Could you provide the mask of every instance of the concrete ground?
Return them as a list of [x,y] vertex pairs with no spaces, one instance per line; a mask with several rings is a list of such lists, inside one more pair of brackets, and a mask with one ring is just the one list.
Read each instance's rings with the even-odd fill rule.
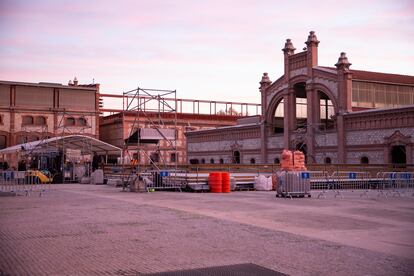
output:
[[275,192],[237,192],[225,194],[162,192],[140,194],[121,192],[118,187],[67,184],[53,186],[51,191],[40,197],[36,193],[30,196],[0,197],[0,275],[131,275],[235,264],[252,263],[290,275],[414,275],[414,198],[409,194],[391,198],[378,197],[376,191],[369,191],[369,197],[360,197],[361,192],[346,192],[343,199],[335,198],[330,192],[325,199],[307,198],[294,200],[275,198]]

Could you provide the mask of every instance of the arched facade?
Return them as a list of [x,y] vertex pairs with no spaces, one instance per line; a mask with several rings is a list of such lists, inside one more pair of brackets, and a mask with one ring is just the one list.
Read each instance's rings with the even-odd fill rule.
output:
[[[231,128],[193,132],[187,135],[187,143],[191,149],[205,148],[205,152],[198,151],[195,155],[208,157],[211,152],[228,152],[229,158],[233,158],[233,144],[243,145],[241,162],[248,164],[252,158],[258,163],[267,164],[280,160],[283,149],[302,150],[306,155],[306,163],[361,164],[361,158],[371,164],[394,163],[414,163],[414,77],[356,70],[350,68],[351,64],[344,52],[340,54],[334,67],[318,66],[318,48],[319,42],[314,32],[309,33],[304,51],[297,53],[291,40],[287,39],[283,49],[284,59],[284,74],[273,83],[266,72],[262,76],[259,89],[261,96],[261,115],[256,124],[239,125],[233,129]],[[261,134],[258,138],[244,136],[247,130]],[[214,140],[218,133],[232,133],[232,135],[222,135],[223,141]],[[378,107],[394,107],[386,109],[375,109]],[[208,148],[201,141],[210,143]],[[187,154],[193,156],[191,150]]]

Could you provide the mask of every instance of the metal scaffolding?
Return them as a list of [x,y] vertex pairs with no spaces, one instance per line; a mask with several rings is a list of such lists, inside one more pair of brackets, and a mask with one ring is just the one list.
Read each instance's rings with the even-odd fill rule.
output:
[[[76,134],[81,135],[86,138],[85,131],[92,128],[92,114],[79,116],[79,113],[74,113],[64,110],[58,113],[58,117],[60,117],[60,119],[57,126],[55,126],[55,130],[56,136],[62,136],[60,137]],[[65,166],[66,160],[73,164],[77,161],[81,161],[85,166],[85,176],[90,178],[91,170],[91,164],[93,160],[93,156],[92,147],[90,140],[82,138],[79,142],[79,148],[81,160],[75,160],[74,155],[68,153],[66,148],[64,139],[56,140],[56,143],[61,143],[62,155],[60,168],[62,172],[62,182],[65,183],[69,178],[69,182],[75,180],[74,173],[70,173],[70,176],[64,174],[66,173]],[[79,124],[75,122],[71,123],[70,119],[77,120],[84,123]],[[55,148],[60,148],[57,144]]]
[[[160,175],[161,171],[166,171],[170,168],[177,172],[177,163],[178,159],[177,152],[177,137],[178,133],[177,126],[177,105],[176,90],[145,89],[138,87],[139,88],[123,93],[123,113],[122,115],[123,127],[126,127],[125,118],[127,114],[133,114],[134,117],[132,125],[129,131],[128,138],[124,140],[124,146],[123,153],[127,155],[122,157],[123,171],[123,178],[124,188],[142,174],[146,170],[150,170],[155,171],[155,175]],[[155,144],[155,150],[150,155],[147,151],[147,144]],[[126,160],[131,160],[131,171],[126,176]],[[167,128],[164,122],[165,118],[174,122],[167,125],[174,127]],[[136,157],[129,152],[133,147],[136,151]],[[168,160],[167,153],[170,153],[170,160]],[[144,166],[149,163],[151,167]],[[171,116],[164,116],[168,113]]]

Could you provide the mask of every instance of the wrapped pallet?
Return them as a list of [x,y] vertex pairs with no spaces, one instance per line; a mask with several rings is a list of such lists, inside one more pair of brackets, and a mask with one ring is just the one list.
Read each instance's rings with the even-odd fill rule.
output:
[[294,164],[293,169],[296,171],[305,171],[307,170],[305,166],[305,156],[303,152],[297,150],[293,152],[294,160]]
[[267,177],[263,175],[259,175],[258,177],[255,177],[255,189],[258,191],[271,191],[273,187],[272,183],[272,179],[269,175],[269,177]]
[[281,169],[284,170],[289,170],[287,171],[293,170],[293,156],[292,151],[288,150],[284,149],[281,156]]

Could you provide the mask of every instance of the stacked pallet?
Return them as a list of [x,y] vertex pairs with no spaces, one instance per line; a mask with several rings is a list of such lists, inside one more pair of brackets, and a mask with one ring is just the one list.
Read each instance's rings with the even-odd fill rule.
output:
[[281,158],[281,169],[287,171],[306,171],[307,169],[305,165],[305,157],[302,151],[294,151],[294,152],[285,149],[282,153]]

